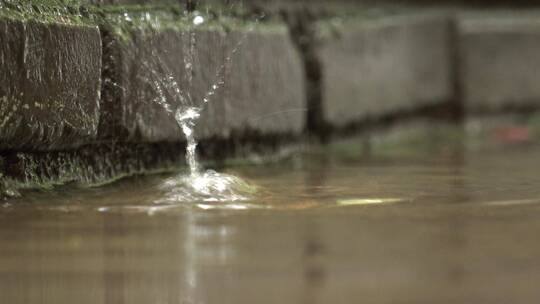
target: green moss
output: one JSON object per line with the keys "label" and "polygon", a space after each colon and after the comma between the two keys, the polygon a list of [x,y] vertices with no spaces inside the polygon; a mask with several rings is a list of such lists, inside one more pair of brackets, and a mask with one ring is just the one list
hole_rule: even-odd
{"label": "green moss", "polygon": [[322,38],[338,37],[342,31],[352,28],[359,27],[378,21],[392,22],[392,20],[400,20],[412,17],[442,15],[448,11],[444,9],[423,9],[407,7],[391,6],[386,6],[382,5],[382,6],[373,8],[373,7],[351,9],[347,11],[337,10],[326,16],[319,18],[316,24],[318,35]]}
{"label": "green moss", "polygon": [[326,146],[322,153],[342,161],[353,161],[366,158],[385,159],[393,159],[416,158],[446,154],[462,149],[465,138],[462,128],[457,125],[433,122],[422,122],[424,123],[405,124],[393,127],[387,130],[374,131],[351,138],[338,140]]}
{"label": "green moss", "polygon": [[193,18],[200,16],[206,20],[203,24],[196,26],[197,30],[242,31],[254,29],[269,31],[279,31],[284,29],[275,22],[265,22],[263,26],[258,26],[257,18],[250,15],[246,9],[241,6],[225,7],[214,5],[210,7],[201,8],[200,12],[188,13],[178,1],[170,4],[144,5],[86,5],[86,1],[78,0],[0,0],[0,17],[14,20],[75,25],[97,25],[103,28],[108,29],[120,37],[127,40],[134,31],[141,33],[166,30],[176,30],[181,31],[194,29]]}
{"label": "green moss", "polygon": [[20,192],[19,192],[17,187],[13,181],[6,177],[1,173],[0,174],[0,200],[2,199],[18,197],[20,196]]}
{"label": "green moss", "polygon": [[31,1],[17,0],[0,0],[0,17],[14,20],[27,21],[34,21],[44,23],[49,23],[72,24],[81,25],[90,24],[91,20],[84,17],[81,13],[78,0],[35,0]]}
{"label": "green moss", "polygon": [[381,137],[373,142],[371,154],[375,156],[399,156],[432,155],[439,155],[447,153],[451,151],[458,151],[463,147],[464,134],[456,128],[442,128],[436,132],[425,130],[412,130],[407,134],[402,134],[392,139],[392,135],[388,138]]}
{"label": "green moss", "polygon": [[535,114],[530,117],[527,125],[528,125],[531,130],[533,134],[534,140],[539,140],[540,138],[540,114]]}
{"label": "green moss", "polygon": [[[141,35],[147,34],[152,35],[159,31],[171,30],[176,31],[217,31],[225,33],[233,31],[248,31],[255,30],[259,32],[285,32],[286,28],[283,24],[275,22],[267,22],[263,23],[229,16],[230,15],[222,16],[207,12],[205,13],[190,13],[182,12],[177,8],[165,6],[125,6],[119,7],[94,8],[90,11],[95,23],[117,36],[123,42],[128,43],[132,38],[134,34]],[[199,25],[194,25],[193,21],[196,16],[202,17],[205,21]]]}

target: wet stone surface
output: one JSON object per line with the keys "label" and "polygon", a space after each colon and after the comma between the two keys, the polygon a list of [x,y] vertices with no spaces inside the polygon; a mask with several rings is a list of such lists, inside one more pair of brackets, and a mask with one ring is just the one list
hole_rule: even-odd
{"label": "wet stone surface", "polygon": [[120,144],[108,143],[106,144],[85,146],[73,151],[37,152],[33,153],[17,152],[3,153],[1,158],[2,172],[0,176],[0,198],[4,194],[10,194],[2,191],[1,183],[6,185],[5,190],[16,190],[22,188],[47,189],[57,185],[63,185],[72,183],[87,187],[109,183],[123,177],[140,174],[147,174],[158,172],[172,171],[185,163],[182,151],[185,147],[179,143],[139,144]]}
{"label": "wet stone surface", "polygon": [[[126,38],[116,34],[114,28],[106,28],[102,30],[104,43],[104,82],[101,109],[103,118],[100,123],[100,137],[104,138],[146,142],[168,140],[183,140],[183,135],[174,118],[174,113],[183,104],[188,105],[186,86],[190,76],[183,61],[190,49],[190,35],[187,31],[183,33],[172,30],[165,30],[161,31],[132,29]],[[188,91],[192,94],[193,90]]]}
{"label": "wet stone surface", "polygon": [[128,39],[118,36],[113,29],[104,29],[104,87],[102,105],[102,124],[100,128],[100,137],[143,142],[182,140],[183,136],[172,114],[179,109],[195,106],[203,108],[196,130],[197,138],[214,137],[227,138],[234,132],[239,134],[251,132],[297,134],[302,130],[304,118],[304,102],[302,69],[297,55],[284,27],[266,30],[253,26],[226,32],[222,29],[200,29],[187,26],[178,28],[144,30],[136,29],[129,30]]}
{"label": "wet stone surface", "polygon": [[356,121],[411,109],[430,104],[435,104],[447,101],[451,97],[449,31],[451,19],[444,15],[431,14],[405,15],[382,17],[364,20],[325,21],[318,24],[319,34],[321,42],[318,51],[323,71],[323,106],[325,118],[332,124],[340,127]]}
{"label": "wet stone surface", "polygon": [[284,26],[275,26],[267,32],[252,31],[248,33],[235,31],[230,35],[230,39],[237,45],[238,51],[232,55],[230,72],[223,88],[227,91],[224,105],[227,128],[238,133],[244,130],[257,132],[265,134],[288,134],[297,135],[303,131],[306,114],[304,73],[300,58],[293,45]]}
{"label": "wet stone surface", "polygon": [[51,23],[46,24],[33,21],[15,21],[8,19],[0,19],[0,76],[0,149],[29,149],[44,150],[76,147],[96,139],[99,114],[98,109],[101,67],[101,41],[97,27],[77,25],[67,25]]}
{"label": "wet stone surface", "polygon": [[532,14],[508,15],[507,16],[494,14],[489,16],[469,14],[458,18],[460,56],[462,60],[460,80],[464,89],[464,100],[467,107],[473,112],[478,112],[504,109],[510,107],[518,108],[523,107],[538,107],[540,96],[540,89],[537,83],[540,67],[540,23],[536,12]]}

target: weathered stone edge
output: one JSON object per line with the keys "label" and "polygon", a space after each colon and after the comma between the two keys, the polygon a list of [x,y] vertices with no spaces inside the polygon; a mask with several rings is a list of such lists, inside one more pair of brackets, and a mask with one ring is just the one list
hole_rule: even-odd
{"label": "weathered stone edge", "polygon": [[[379,123],[383,123],[390,121],[389,123],[395,123],[404,119],[411,119],[411,117],[430,117],[444,109],[444,106],[440,106],[443,108],[436,107],[433,109],[412,109],[407,116],[402,113],[391,113],[374,121],[368,121],[358,122],[357,128],[362,129]],[[310,125],[309,121],[317,120],[317,113],[312,112],[317,108],[316,103],[312,100],[313,96],[312,96],[307,99],[308,111],[308,121],[307,132],[311,134],[315,134],[319,137],[327,137],[328,129],[332,126],[325,125],[323,121],[319,124]],[[293,36],[298,43],[299,36],[305,34],[310,35],[311,24],[318,19],[311,19],[296,15],[293,14],[295,18],[300,18],[300,25],[292,23],[288,19],[288,24]],[[305,67],[307,71],[311,69],[312,60],[316,60],[312,56],[316,57],[316,55],[310,54],[311,50],[310,50],[315,44],[315,40],[309,40],[308,43],[301,42],[308,45],[299,45],[300,50],[306,63]],[[99,151],[100,144],[86,148],[83,148],[79,151],[71,152],[74,158],[76,158],[78,154],[83,154],[84,149]],[[334,133],[352,133],[355,131],[347,130],[338,130]],[[53,155],[53,153],[65,153],[63,152],[54,152],[41,159],[45,159]],[[294,33],[295,27],[299,27],[300,34]],[[316,86],[316,82],[310,84],[307,88],[312,88]],[[62,182],[68,182],[69,178],[67,179],[63,179]],[[132,170],[135,173],[142,171]],[[9,163],[9,157],[7,160],[3,161]],[[12,172],[8,170],[8,176]],[[307,51],[301,49],[305,47]]]}

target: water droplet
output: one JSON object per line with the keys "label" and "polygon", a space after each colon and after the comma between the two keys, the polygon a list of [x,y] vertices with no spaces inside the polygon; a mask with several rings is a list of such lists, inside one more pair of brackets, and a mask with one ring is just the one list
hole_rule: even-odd
{"label": "water droplet", "polygon": [[202,16],[196,16],[193,20],[193,24],[196,25],[196,26],[201,24],[204,23],[205,20],[204,19]]}

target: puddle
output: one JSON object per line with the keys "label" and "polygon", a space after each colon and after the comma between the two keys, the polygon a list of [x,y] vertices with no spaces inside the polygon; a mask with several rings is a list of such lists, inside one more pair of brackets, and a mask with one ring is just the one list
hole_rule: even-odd
{"label": "puddle", "polygon": [[58,304],[81,303],[350,303],[360,299],[372,303],[394,303],[406,298],[415,303],[450,302],[495,302],[508,296],[509,285],[527,301],[538,292],[540,246],[535,246],[540,228],[539,148],[467,155],[458,161],[438,158],[396,161],[341,162],[337,160],[318,161],[306,156],[299,161],[263,166],[229,168],[221,173],[209,171],[194,180],[190,173],[132,178],[101,188],[64,187],[49,191],[24,191],[23,196],[2,202],[0,206],[0,295],[8,303],[40,303],[45,293]]}
{"label": "puddle", "polygon": [[317,163],[307,158],[292,171],[290,164],[229,168],[227,172],[219,173],[214,171],[184,172],[178,174],[132,178],[101,188],[62,187],[51,191],[28,191],[20,198],[14,198],[2,203],[0,212],[37,208],[53,211],[70,212],[139,212],[151,214],[180,213],[185,209],[245,211],[254,210],[296,210],[355,207],[370,208],[380,206],[395,208],[405,208],[410,205],[427,207],[441,205],[447,206],[464,205],[492,207],[508,207],[522,205],[535,205],[539,203],[540,190],[537,186],[540,181],[535,169],[537,148],[513,152],[501,151],[489,156],[470,154],[467,162],[461,161],[457,163],[432,160],[393,162],[353,163]]}

